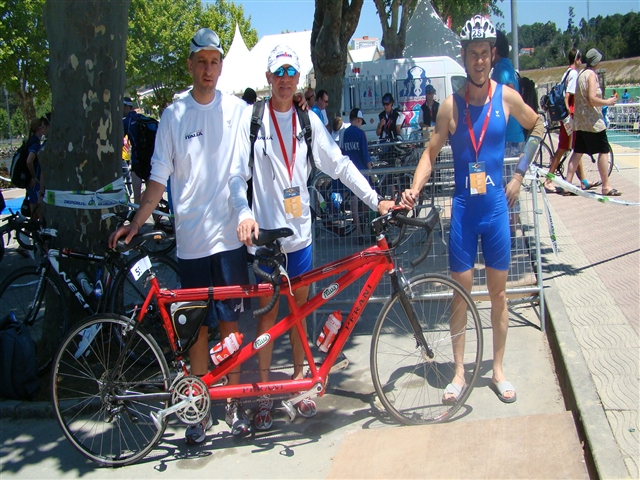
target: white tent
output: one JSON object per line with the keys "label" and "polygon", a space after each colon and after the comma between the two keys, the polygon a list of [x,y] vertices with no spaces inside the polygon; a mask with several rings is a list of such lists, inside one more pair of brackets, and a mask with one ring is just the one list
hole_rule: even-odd
{"label": "white tent", "polygon": [[301,73],[298,88],[303,89],[308,83],[308,75],[313,67],[311,59],[311,50],[310,43],[311,31],[297,32],[264,36],[249,52],[243,40],[237,27],[234,39],[228,53],[225,57],[221,76],[218,81],[217,89],[231,93],[242,94],[247,87],[253,88],[260,96],[269,90],[265,74],[267,67],[267,62],[270,52],[279,44],[287,45],[293,49],[299,57]]}
{"label": "white tent", "polygon": [[230,93],[238,92],[242,93],[246,87],[240,88],[246,69],[251,65],[250,56],[250,52],[246,46],[239,29],[238,25],[236,24],[235,32],[233,41],[224,59],[222,73],[217,84],[217,89]]}
{"label": "white tent", "polygon": [[406,33],[405,48],[403,52],[403,58],[443,56],[447,56],[461,63],[460,48],[460,43],[458,35],[448,28],[434,10],[429,0],[419,0],[415,11],[408,24]]}

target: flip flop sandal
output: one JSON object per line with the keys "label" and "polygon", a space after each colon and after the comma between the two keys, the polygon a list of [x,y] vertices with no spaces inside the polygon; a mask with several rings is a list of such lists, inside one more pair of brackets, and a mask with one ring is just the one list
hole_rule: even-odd
{"label": "flip flop sandal", "polygon": [[[446,387],[442,399],[442,403],[446,405],[451,405],[455,403],[458,399],[463,394],[467,387],[467,384],[461,385],[454,384],[450,382]],[[447,394],[451,396],[447,399]]]}
{"label": "flip flop sandal", "polygon": [[609,191],[610,192],[604,193],[603,192],[603,196],[620,196],[623,194],[614,188]]}
{"label": "flip flop sandal", "polygon": [[[501,381],[496,384],[492,384],[495,391],[499,399],[504,403],[514,403],[517,398],[516,390],[510,382],[506,381]],[[515,394],[511,397],[504,397],[504,392],[511,391]]]}

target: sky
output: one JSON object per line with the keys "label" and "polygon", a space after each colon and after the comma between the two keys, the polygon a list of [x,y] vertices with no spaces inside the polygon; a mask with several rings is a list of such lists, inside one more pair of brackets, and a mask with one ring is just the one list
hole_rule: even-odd
{"label": "sky", "polygon": [[[578,25],[581,18],[587,18],[587,5],[589,5],[589,15],[593,17],[600,15],[604,16],[616,13],[638,12],[640,8],[640,0],[517,0],[518,25],[537,23],[545,23],[549,21],[555,22],[557,27],[564,31],[568,22],[568,6],[574,6],[575,24]],[[243,4],[245,16],[251,16],[251,25],[257,29],[259,39],[266,35],[278,34],[284,31],[303,31],[312,29],[315,4],[315,0],[232,0],[237,4]],[[359,37],[365,36],[382,38],[381,26],[373,0],[365,0],[362,10],[360,20],[354,36]],[[504,18],[493,18],[494,21],[505,23],[505,32],[511,32],[511,0],[503,0],[499,5],[504,14]]]}

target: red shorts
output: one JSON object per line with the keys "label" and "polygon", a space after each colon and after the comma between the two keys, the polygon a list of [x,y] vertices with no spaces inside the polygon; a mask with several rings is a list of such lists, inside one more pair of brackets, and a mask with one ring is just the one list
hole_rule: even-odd
{"label": "red shorts", "polygon": [[575,144],[575,130],[570,138],[567,134],[563,124],[560,122],[558,150],[569,150],[574,148]]}

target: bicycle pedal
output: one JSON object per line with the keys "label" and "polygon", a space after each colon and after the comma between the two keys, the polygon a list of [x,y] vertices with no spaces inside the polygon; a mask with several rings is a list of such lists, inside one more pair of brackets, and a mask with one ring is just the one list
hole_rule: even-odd
{"label": "bicycle pedal", "polygon": [[330,371],[330,374],[335,372],[338,371],[346,369],[350,363],[346,356],[341,352],[339,356],[337,357],[336,362],[332,367]]}

